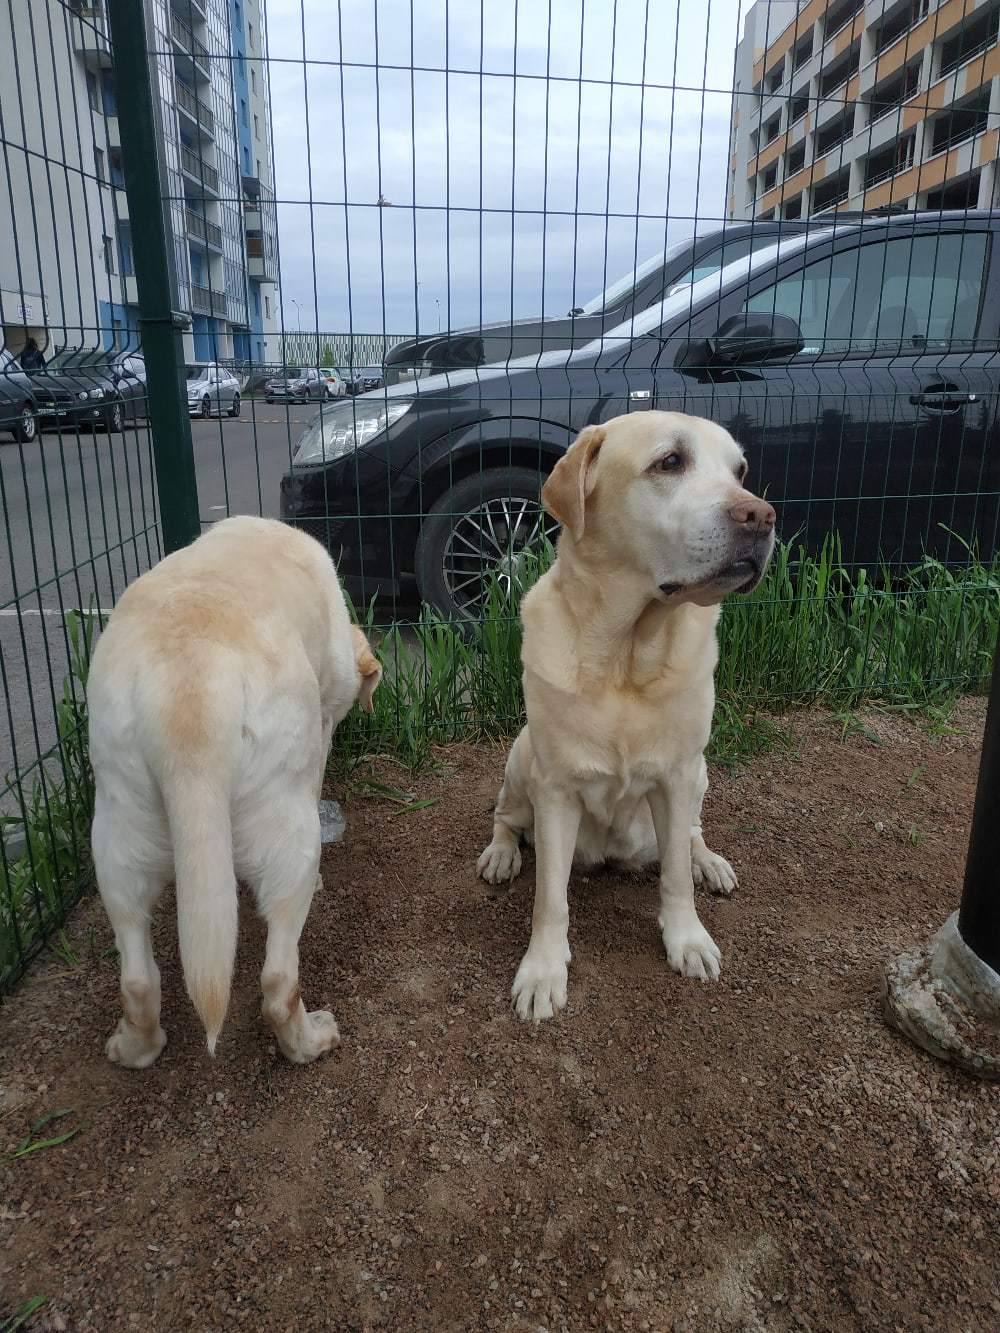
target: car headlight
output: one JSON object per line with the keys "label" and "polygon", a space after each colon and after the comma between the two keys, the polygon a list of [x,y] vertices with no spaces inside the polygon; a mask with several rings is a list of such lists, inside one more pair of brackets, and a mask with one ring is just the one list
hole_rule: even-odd
{"label": "car headlight", "polygon": [[103,389],[99,388],[96,388],[90,391],[90,399],[103,399],[105,395]]}
{"label": "car headlight", "polygon": [[87,390],[78,391],[78,398],[81,400],[85,400],[90,396]]}
{"label": "car headlight", "polygon": [[326,462],[352,452],[384,432],[407,413],[413,405],[413,401],[364,403],[356,401],[330,410],[322,411],[303,435],[293,457],[293,464],[301,466]]}

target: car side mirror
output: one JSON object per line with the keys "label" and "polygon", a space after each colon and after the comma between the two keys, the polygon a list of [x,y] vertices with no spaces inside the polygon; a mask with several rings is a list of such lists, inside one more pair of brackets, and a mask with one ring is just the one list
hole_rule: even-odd
{"label": "car side mirror", "polygon": [[723,322],[715,334],[706,340],[711,359],[717,364],[732,365],[760,362],[795,355],[806,345],[797,321],[781,314],[768,312],[747,312],[733,315]]}

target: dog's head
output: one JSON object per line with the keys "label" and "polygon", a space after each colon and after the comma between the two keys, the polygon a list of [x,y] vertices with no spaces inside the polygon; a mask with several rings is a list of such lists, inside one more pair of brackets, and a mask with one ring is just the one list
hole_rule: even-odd
{"label": "dog's head", "polygon": [[650,596],[676,597],[704,604],[716,603],[732,592],[749,592],[760,580],[773,550],[775,513],[771,505],[745,488],[747,465],[742,451],[725,428],[704,419],[673,412],[640,412],[586,428],[557,463],[541,492],[544,506],[564,527],[581,558],[593,558],[648,582]]}
{"label": "dog's head", "polygon": [[351,625],[355,658],[359,679],[358,705],[364,711],[373,712],[373,695],[382,677],[382,666],[375,657],[365,634],[357,625]]}

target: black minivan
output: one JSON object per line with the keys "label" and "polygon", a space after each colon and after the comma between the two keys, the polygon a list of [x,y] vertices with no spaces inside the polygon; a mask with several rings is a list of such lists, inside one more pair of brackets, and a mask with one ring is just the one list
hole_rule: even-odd
{"label": "black minivan", "polygon": [[410,381],[326,408],[304,432],[282,485],[282,515],[327,544],[355,601],[399,592],[414,577],[420,596],[451,616],[475,615],[491,574],[513,575],[519,553],[535,540],[543,522],[538,493],[545,475],[581,428],[633,410],[671,409],[710,417],[728,428],[749,454],[754,487],[777,505],[781,535],[817,548],[828,532],[839,532],[846,563],[908,565],[927,555],[962,564],[970,543],[986,558],[996,552],[1000,461],[996,438],[1000,319],[1000,213],[964,211],[847,219],[785,238],[685,287],[585,347]]}

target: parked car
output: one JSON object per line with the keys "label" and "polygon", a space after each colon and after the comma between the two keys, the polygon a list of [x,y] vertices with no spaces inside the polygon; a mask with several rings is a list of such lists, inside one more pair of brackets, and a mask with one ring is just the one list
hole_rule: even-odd
{"label": "parked car", "polygon": [[968,541],[987,559],[996,552],[1000,487],[996,355],[1000,321],[1000,213],[964,211],[853,220],[792,235],[692,283],[577,352],[546,353],[509,364],[419,379],[329,409],[305,430],[282,484],[281,514],[327,543],[355,600],[400,591],[403,579],[415,577],[420,596],[453,616],[475,615],[490,574],[516,572],[517,553],[536,537],[540,524],[539,485],[581,427],[633,410],[674,409],[709,417],[726,426],[747,450],[754,486],[778,507],[781,535],[817,547],[828,532],[840,532],[844,560],[866,566],[913,564],[926,553],[946,561],[963,562]]}
{"label": "parked car", "polygon": [[189,415],[207,417],[225,414],[231,417],[239,417],[241,409],[239,381],[227,368],[214,363],[187,366],[187,394]]}
{"label": "parked car", "polygon": [[388,351],[384,364],[384,383],[389,385],[460,368],[502,362],[544,352],[580,348],[676,292],[759,249],[770,247],[781,237],[858,218],[858,214],[830,213],[816,219],[730,222],[720,230],[686,239],[647,259],[583,305],[562,316],[538,317],[426,335],[399,343]]}
{"label": "parked car", "polygon": [[301,401],[320,400],[328,397],[327,382],[318,368],[286,367],[283,373],[270,377],[265,383],[265,398],[268,403],[279,401]]}
{"label": "parked car", "polygon": [[127,411],[124,393],[114,369],[114,354],[103,348],[73,348],[57,352],[45,365],[30,372],[32,387],[38,408],[40,424],[92,428],[103,426],[108,432],[120,432],[124,427]]}
{"label": "parked car", "polygon": [[32,443],[38,434],[38,412],[31,380],[6,349],[0,348],[0,431],[9,432],[17,442]]}
{"label": "parked car", "polygon": [[370,392],[382,387],[384,382],[382,375],[377,367],[363,367],[359,368],[342,369],[340,373],[345,382],[346,391],[349,395],[356,396],[366,392]]}
{"label": "parked car", "polygon": [[333,367],[319,367],[319,373],[326,385],[328,399],[339,399],[347,395],[347,384],[338,370]]}

